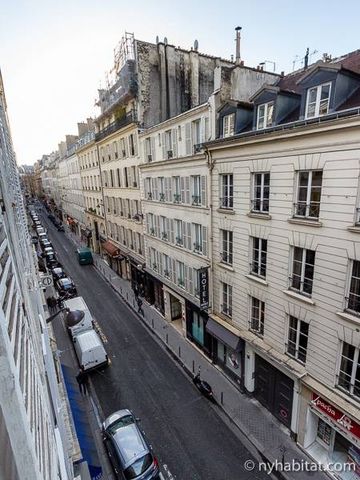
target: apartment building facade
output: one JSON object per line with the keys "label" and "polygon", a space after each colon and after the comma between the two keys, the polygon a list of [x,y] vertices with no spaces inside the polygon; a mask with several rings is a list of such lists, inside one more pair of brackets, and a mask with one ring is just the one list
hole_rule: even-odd
{"label": "apartment building facade", "polygon": [[[145,222],[145,252],[146,256],[145,277],[143,285],[145,298],[157,308],[169,322],[174,323],[184,334],[188,333],[195,341],[201,334],[201,326],[207,316],[205,308],[209,307],[209,285],[208,272],[210,265],[210,216],[208,190],[209,176],[207,160],[202,151],[202,143],[210,139],[210,107],[206,103],[142,132],[140,140],[144,163],[140,165],[143,213]],[[200,291],[200,274],[203,280],[203,292]],[[202,292],[202,303],[200,298]]]}
{"label": "apartment building facade", "polygon": [[[207,145],[212,164],[212,184],[213,286],[214,298],[213,309],[205,328],[213,343],[212,358],[288,428],[303,448],[320,463],[351,462],[358,468],[359,463],[360,431],[359,294],[359,155],[360,57],[358,51],[335,61],[318,63],[306,70],[282,78],[275,86],[266,85],[252,97],[252,105],[224,106],[219,115],[219,139]],[[252,128],[248,130],[249,118]]]}
{"label": "apartment building facade", "polygon": [[95,133],[94,128],[90,128],[81,135],[79,135],[79,139],[77,143],[77,154],[79,162],[82,190],[84,198],[85,230],[83,236],[87,243],[96,253],[100,253],[100,234],[104,238],[106,238],[105,222],[104,215],[103,198],[97,147],[95,143]]}
{"label": "apartment building facade", "polygon": [[50,345],[43,306],[43,301],[38,284],[38,276],[35,267],[35,252],[30,242],[16,162],[11,140],[2,81],[0,74],[0,186],[1,198],[0,221],[0,341],[1,350],[0,365],[0,469],[2,477],[17,480],[51,480],[55,478],[68,479],[73,478],[72,451],[64,421],[66,414],[66,405],[61,401],[52,352]]}

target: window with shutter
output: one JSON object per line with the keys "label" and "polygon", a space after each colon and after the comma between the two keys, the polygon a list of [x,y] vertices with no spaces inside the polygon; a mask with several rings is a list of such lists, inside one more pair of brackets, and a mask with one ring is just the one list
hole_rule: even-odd
{"label": "window with shutter", "polygon": [[152,161],[155,161],[156,159],[156,154],[155,141],[155,137],[151,137],[151,149]]}
{"label": "window with shutter", "polygon": [[186,198],[185,197],[185,177],[181,177],[180,180],[180,191],[181,203],[185,203]]}
{"label": "window with shutter", "polygon": [[185,203],[190,204],[190,177],[185,177]]}
{"label": "window with shutter", "polygon": [[161,133],[161,137],[162,153],[162,160],[167,159],[166,144],[165,138],[165,134],[163,133]]}
{"label": "window with shutter", "polygon": [[172,269],[172,276],[171,278],[174,283],[177,283],[176,265],[175,259],[171,259]]}
{"label": "window with shutter", "polygon": [[156,235],[159,239],[160,237],[160,219],[158,215],[156,215],[155,218],[156,231]]}
{"label": "window with shutter", "polygon": [[186,151],[186,155],[190,155],[192,154],[192,150],[191,131],[191,124],[190,122],[185,124],[185,135]]}
{"label": "window with shutter", "polygon": [[201,204],[202,206],[206,206],[207,204],[206,185],[206,176],[201,176]]}
{"label": "window with shutter", "polygon": [[208,255],[207,246],[207,227],[203,226],[202,229],[202,252],[204,256],[206,256]]}
{"label": "window with shutter", "polygon": [[174,232],[174,221],[173,219],[169,219],[169,227],[170,237],[170,241],[171,243],[175,243]]}
{"label": "window with shutter", "polygon": [[177,156],[177,129],[175,128],[171,130],[172,140],[172,145],[173,157],[176,158]]}
{"label": "window with shutter", "polygon": [[154,200],[158,200],[158,191],[157,178],[152,178],[152,199]]}
{"label": "window with shutter", "polygon": [[189,293],[193,295],[194,293],[193,276],[193,269],[192,267],[188,267],[188,280],[187,289],[189,292]]}

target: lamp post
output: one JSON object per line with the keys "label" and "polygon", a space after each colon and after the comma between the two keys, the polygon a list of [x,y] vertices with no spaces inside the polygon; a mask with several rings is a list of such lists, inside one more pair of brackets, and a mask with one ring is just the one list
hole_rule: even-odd
{"label": "lamp post", "polygon": [[72,311],[68,308],[67,309],[66,307],[61,309],[57,312],[46,319],[46,323],[49,323],[53,321],[60,313],[65,312],[66,312],[65,321],[68,327],[72,327],[76,325],[81,322],[85,315],[85,312],[80,310],[76,310]]}

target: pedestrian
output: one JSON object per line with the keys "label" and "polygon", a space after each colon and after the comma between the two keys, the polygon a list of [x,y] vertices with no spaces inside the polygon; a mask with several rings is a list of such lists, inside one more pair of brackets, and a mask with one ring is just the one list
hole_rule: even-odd
{"label": "pedestrian", "polygon": [[81,395],[85,395],[87,394],[88,384],[88,377],[86,372],[82,371],[80,371],[76,377],[77,383],[78,381],[79,388]]}
{"label": "pedestrian", "polygon": [[53,296],[52,296],[48,298],[48,304],[50,311],[51,312],[55,312],[57,308],[57,301],[55,297]]}
{"label": "pedestrian", "polygon": [[142,301],[140,297],[137,298],[138,309],[138,313],[141,313],[143,316],[144,314],[142,307],[143,302]]}

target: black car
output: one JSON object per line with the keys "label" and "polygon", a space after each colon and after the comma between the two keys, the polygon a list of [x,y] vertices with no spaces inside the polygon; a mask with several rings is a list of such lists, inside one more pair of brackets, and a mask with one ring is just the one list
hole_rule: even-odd
{"label": "black car", "polygon": [[70,278],[66,277],[58,279],[55,283],[55,287],[59,293],[60,297],[66,295],[70,297],[71,296],[77,296],[77,291],[76,287],[74,283]]}
{"label": "black car", "polygon": [[47,215],[51,222],[52,220],[53,224],[55,220],[55,216],[52,214],[50,213]]}
{"label": "black car", "polygon": [[53,277],[54,281],[56,281],[62,278],[64,278],[66,277],[66,273],[64,271],[61,267],[56,267],[51,270],[51,273]]}
{"label": "black car", "polygon": [[33,244],[37,244],[38,242],[38,237],[36,235],[32,235],[31,240],[31,241]]}
{"label": "black car", "polygon": [[60,222],[57,226],[57,230],[61,232],[64,232],[65,231],[64,228],[63,224],[61,223]]}
{"label": "black car", "polygon": [[47,267],[51,269],[60,265],[56,258],[55,254],[46,254],[45,257],[45,259]]}

